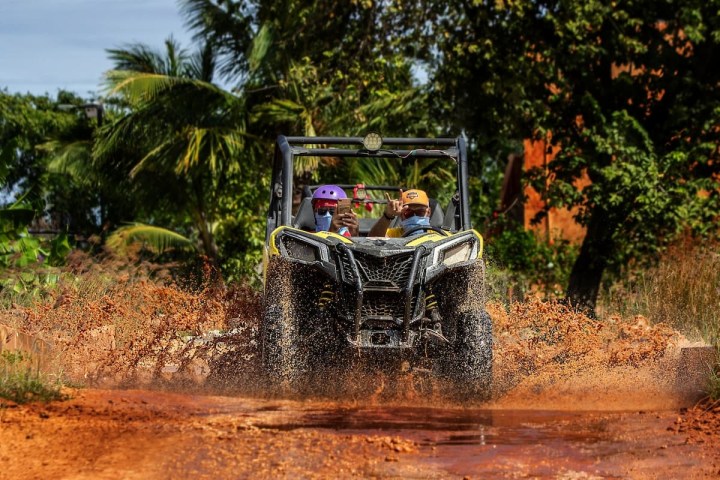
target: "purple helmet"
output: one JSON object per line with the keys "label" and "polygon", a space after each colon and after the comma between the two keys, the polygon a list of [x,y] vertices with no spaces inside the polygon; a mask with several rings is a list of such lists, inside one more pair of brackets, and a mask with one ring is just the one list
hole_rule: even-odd
{"label": "purple helmet", "polygon": [[343,199],[347,198],[345,191],[341,188],[335,185],[322,185],[315,190],[312,197],[313,202],[317,200],[336,200]]}

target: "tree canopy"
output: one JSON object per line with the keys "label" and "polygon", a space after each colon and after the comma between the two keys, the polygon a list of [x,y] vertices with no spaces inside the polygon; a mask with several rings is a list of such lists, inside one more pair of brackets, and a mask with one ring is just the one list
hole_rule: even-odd
{"label": "tree canopy", "polygon": [[[579,207],[577,220],[588,229],[571,276],[566,296],[577,306],[593,310],[604,271],[651,257],[684,228],[702,230],[712,226],[718,204],[717,174],[720,127],[720,70],[712,67],[720,58],[720,10],[717,3],[636,0],[627,2],[526,0],[510,2],[449,2],[441,12],[439,29],[448,29],[435,54],[434,84],[443,97],[455,99],[456,122],[489,144],[512,137],[539,139],[560,150],[545,170],[530,171],[527,179],[541,192],[547,208],[560,206]],[[576,187],[585,174],[592,183],[588,188]]]}

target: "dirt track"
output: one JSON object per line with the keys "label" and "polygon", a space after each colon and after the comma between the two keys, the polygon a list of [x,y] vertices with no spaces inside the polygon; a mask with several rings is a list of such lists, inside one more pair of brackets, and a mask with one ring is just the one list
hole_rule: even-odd
{"label": "dirt track", "polygon": [[652,412],[584,412],[555,413],[496,409],[476,410],[329,403],[200,396],[133,390],[71,390],[72,399],[48,405],[12,406],[0,410],[0,479],[191,478],[654,478],[716,478],[720,473],[720,458],[717,428],[720,411],[709,413],[715,424],[705,424],[708,434],[685,426],[695,416],[674,411]]}
{"label": "dirt track", "polygon": [[[682,336],[666,326],[650,324],[640,316],[628,321],[612,317],[602,324],[553,304],[533,303],[489,310],[494,322],[493,404],[453,405],[443,400],[443,389],[418,373],[357,376],[351,371],[319,379],[319,389],[309,389],[309,396],[336,399],[296,401],[252,397],[264,391],[258,381],[257,312],[232,295],[207,292],[197,295],[144,283],[119,284],[115,293],[70,295],[33,309],[18,309],[5,313],[5,324],[15,327],[27,344],[10,345],[38,354],[46,368],[82,385],[156,389],[71,390],[71,400],[45,405],[0,407],[0,479],[322,478],[717,478],[720,474],[720,407],[683,412],[680,407],[693,405],[701,381],[708,377],[704,359],[686,356]],[[199,392],[233,392],[231,397],[159,392],[159,388]]]}

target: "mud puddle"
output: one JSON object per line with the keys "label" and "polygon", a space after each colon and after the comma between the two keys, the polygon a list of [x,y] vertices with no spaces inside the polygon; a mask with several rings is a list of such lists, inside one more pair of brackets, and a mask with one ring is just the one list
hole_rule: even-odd
{"label": "mud puddle", "polygon": [[[532,410],[436,408],[385,405],[353,407],[333,405],[277,404],[259,407],[255,427],[285,432],[315,430],[328,435],[350,435],[354,437],[382,436],[395,452],[410,451],[417,466],[431,478],[440,471],[440,478],[468,477],[489,478],[700,478],[713,478],[716,459],[700,446],[690,445],[670,428],[678,415],[672,411],[654,412],[587,412]],[[231,414],[233,408],[228,406],[225,414]]]}
{"label": "mud puddle", "polygon": [[353,404],[321,400],[305,401],[194,395],[141,390],[102,390],[84,389],[75,391],[71,400],[47,405],[29,405],[0,409],[0,478],[135,478],[152,479],[181,478],[309,478],[453,479],[500,478],[668,478],[716,478],[720,468],[717,449],[708,444],[688,441],[688,436],[677,429],[677,411],[648,412],[569,412],[538,410],[439,408],[386,404]]}

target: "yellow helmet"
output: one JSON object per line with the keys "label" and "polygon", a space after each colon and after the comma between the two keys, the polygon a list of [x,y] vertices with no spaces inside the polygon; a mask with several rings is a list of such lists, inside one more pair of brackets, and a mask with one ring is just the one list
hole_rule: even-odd
{"label": "yellow helmet", "polygon": [[402,204],[408,204],[423,205],[429,208],[429,199],[427,195],[423,190],[416,189],[412,189],[403,192],[402,197]]}

